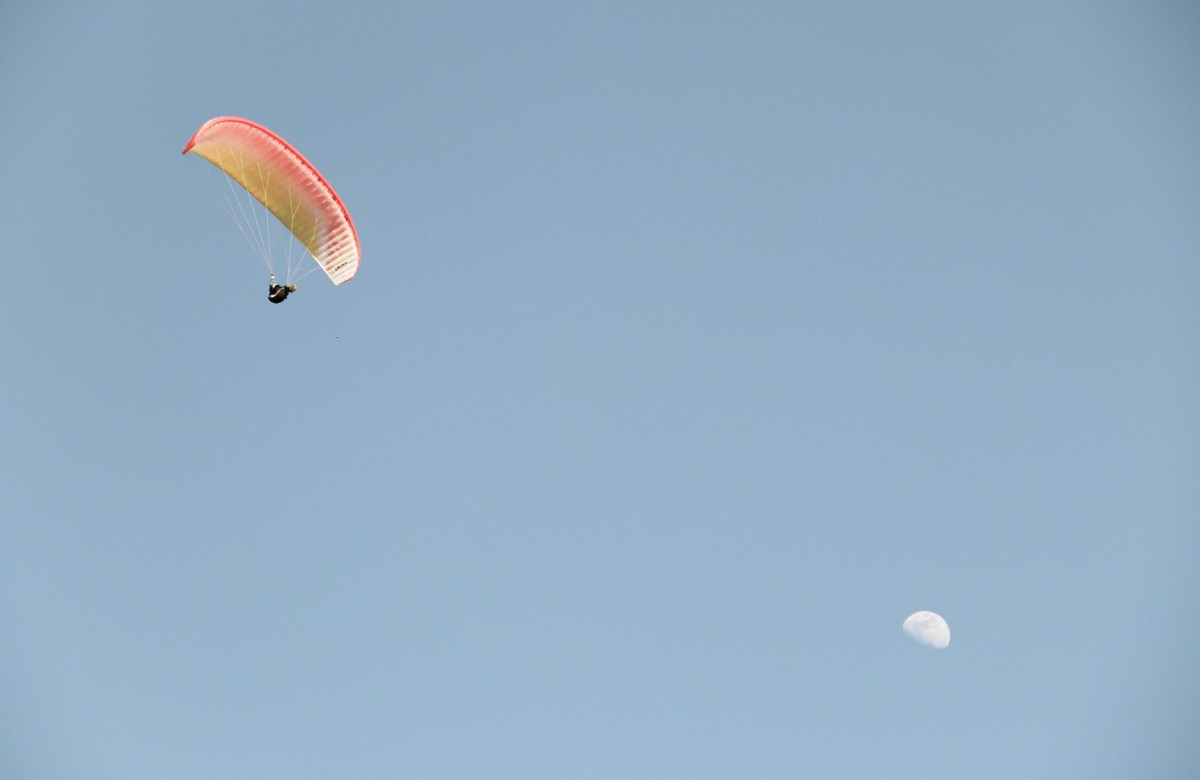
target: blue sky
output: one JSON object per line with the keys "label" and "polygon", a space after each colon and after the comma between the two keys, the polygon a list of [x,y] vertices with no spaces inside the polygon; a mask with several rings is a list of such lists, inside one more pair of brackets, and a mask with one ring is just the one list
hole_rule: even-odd
{"label": "blue sky", "polygon": [[[1199,773],[1198,459],[1200,174],[1200,17],[1185,3],[591,3],[17,3],[0,10],[0,211],[8,260],[0,294],[0,774],[23,778],[264,778],[1187,777]],[[178,154],[200,123],[222,113],[250,117],[288,138],[324,172],[354,215],[364,251],[359,278],[337,289],[313,275],[284,306],[267,304],[265,273],[213,197],[205,162]],[[928,608],[947,617],[955,640],[944,652],[917,646],[899,628],[907,614]]]}

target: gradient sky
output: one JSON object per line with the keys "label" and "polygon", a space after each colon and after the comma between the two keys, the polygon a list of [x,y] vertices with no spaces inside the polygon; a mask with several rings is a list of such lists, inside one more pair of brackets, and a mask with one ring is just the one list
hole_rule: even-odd
{"label": "gradient sky", "polygon": [[[1200,776],[1198,393],[1200,389],[1200,16],[1189,3],[400,2],[15,3],[0,9],[0,208],[6,259],[0,296],[0,775],[26,780],[132,778],[1176,778]],[[312,275],[284,306],[266,302],[266,274],[213,197],[206,163],[179,151],[205,119],[241,114],[276,130],[318,165],[354,214],[364,253],[359,277],[340,288]],[[920,647],[900,630],[906,615],[926,608],[946,616],[955,639],[946,651]]]}

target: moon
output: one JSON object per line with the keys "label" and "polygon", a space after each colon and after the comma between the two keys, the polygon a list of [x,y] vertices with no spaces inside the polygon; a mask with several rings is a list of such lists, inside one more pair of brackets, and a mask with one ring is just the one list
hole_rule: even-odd
{"label": "moon", "polygon": [[946,621],[938,614],[930,611],[918,611],[907,617],[903,623],[903,629],[914,641],[935,649],[945,649],[950,644],[951,636],[949,627]]}

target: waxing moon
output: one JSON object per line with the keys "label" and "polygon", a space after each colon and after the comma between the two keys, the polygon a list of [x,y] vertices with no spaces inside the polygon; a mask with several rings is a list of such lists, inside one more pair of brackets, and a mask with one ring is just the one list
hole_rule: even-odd
{"label": "waxing moon", "polygon": [[938,649],[944,649],[950,644],[951,634],[947,623],[939,614],[929,611],[919,611],[910,615],[903,623],[903,629],[912,639],[921,644]]}

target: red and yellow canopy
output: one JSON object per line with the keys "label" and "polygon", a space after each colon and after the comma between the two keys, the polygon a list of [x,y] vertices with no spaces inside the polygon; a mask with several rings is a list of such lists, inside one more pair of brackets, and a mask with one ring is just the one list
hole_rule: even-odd
{"label": "red and yellow canopy", "polygon": [[356,276],[360,261],[360,250],[356,230],[342,201],[321,174],[293,147],[270,130],[249,120],[236,117],[217,117],[201,126],[183,149],[184,154],[191,152],[207,160],[230,176],[268,209],[297,239],[309,252],[336,286]]}

